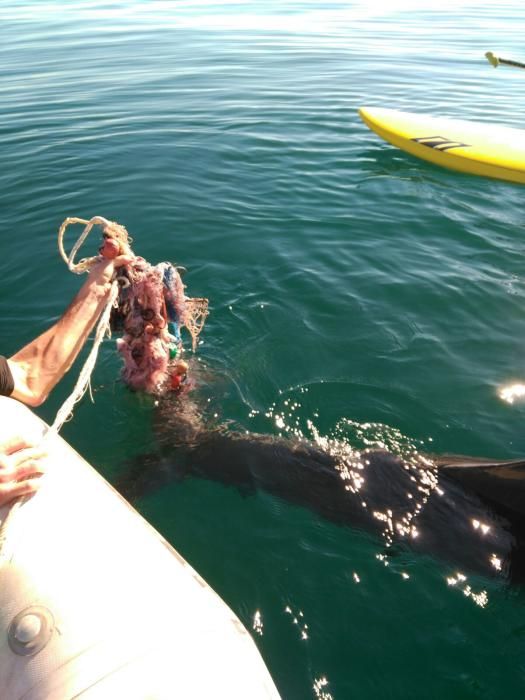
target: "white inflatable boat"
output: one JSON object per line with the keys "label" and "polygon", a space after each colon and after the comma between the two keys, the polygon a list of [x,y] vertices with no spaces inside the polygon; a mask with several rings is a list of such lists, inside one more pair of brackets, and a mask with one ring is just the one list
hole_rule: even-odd
{"label": "white inflatable boat", "polygon": [[[237,617],[175,550],[62,438],[54,436],[45,442],[50,456],[46,461],[47,473],[39,493],[17,507],[7,519],[8,508],[0,509],[1,532],[0,567],[0,696],[2,700],[166,700],[183,699],[208,700],[246,700],[279,699],[279,695],[253,640]],[[13,434],[41,436],[47,426],[26,407],[10,399],[0,397],[0,441]]]}

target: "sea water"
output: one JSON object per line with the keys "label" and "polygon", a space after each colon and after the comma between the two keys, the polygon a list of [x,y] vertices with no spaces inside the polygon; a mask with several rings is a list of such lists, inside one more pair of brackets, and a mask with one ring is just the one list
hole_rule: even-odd
{"label": "sea water", "polygon": [[[380,106],[520,127],[525,113],[525,71],[488,65],[485,50],[523,62],[523,3],[399,1],[384,3],[307,0],[143,2],[25,2],[0,2],[0,289],[2,353],[10,355],[57,319],[81,284],[59,258],[55,235],[65,216],[102,216],[125,224],[133,238],[135,251],[154,263],[166,259],[186,267],[187,293],[209,298],[211,312],[193,364],[200,383],[193,395],[209,424],[357,449],[358,436],[393,449],[513,458],[525,455],[524,405],[519,395],[511,405],[500,397],[501,387],[525,381],[524,191],[521,186],[449,172],[410,157],[379,140],[358,118],[358,106]],[[358,530],[329,523],[311,511],[264,492],[244,493],[209,480],[176,481],[141,496],[135,504],[236,612],[253,635],[284,699],[521,698],[525,677],[525,599],[520,588],[470,575],[430,556],[385,557],[385,543]],[[63,430],[63,436],[113,483],[156,445],[154,401],[129,392],[119,380],[120,363],[112,339],[104,343],[92,381],[94,404],[86,397]],[[79,370],[78,362],[39,413],[49,421],[71,390]],[[98,242],[89,240],[85,254],[95,252]]]}

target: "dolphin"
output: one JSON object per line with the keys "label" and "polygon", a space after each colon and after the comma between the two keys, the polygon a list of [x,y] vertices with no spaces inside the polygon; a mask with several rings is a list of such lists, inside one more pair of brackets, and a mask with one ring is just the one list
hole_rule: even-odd
{"label": "dolphin", "polygon": [[261,434],[235,431],[225,425],[207,429],[181,401],[177,410],[171,402],[162,399],[156,424],[157,446],[151,454],[139,456],[128,465],[116,487],[131,502],[172,482],[192,478],[211,480],[236,489],[246,497],[261,491],[300,507],[307,508],[318,516],[339,526],[356,528],[372,533],[382,542],[386,553],[412,551],[433,556],[462,572],[502,578],[513,583],[525,582],[525,459],[505,462],[455,456],[416,456],[409,459],[381,449],[368,449],[360,452],[337,454],[304,439],[290,439]]}

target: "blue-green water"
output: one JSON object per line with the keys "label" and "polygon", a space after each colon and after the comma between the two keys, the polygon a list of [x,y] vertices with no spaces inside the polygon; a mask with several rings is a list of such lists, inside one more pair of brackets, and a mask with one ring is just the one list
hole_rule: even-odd
{"label": "blue-green water", "polygon": [[[136,251],[152,262],[168,259],[187,266],[188,294],[210,298],[211,312],[198,353],[208,384],[199,391],[218,418],[242,429],[276,435],[298,427],[304,435],[348,439],[344,421],[380,423],[379,437],[401,434],[424,450],[509,458],[525,455],[524,407],[499,400],[498,387],[525,378],[524,231],[523,187],[444,171],[414,159],[381,142],[358,120],[357,106],[377,105],[520,126],[525,112],[525,71],[490,67],[482,56],[487,49],[523,61],[524,12],[520,2],[325,2],[311,0],[256,2],[18,2],[0,2],[0,191],[2,352],[9,355],[56,319],[80,284],[58,257],[55,235],[65,216],[104,216],[128,226]],[[514,698],[522,695],[525,678],[525,600],[521,589],[471,576],[465,585],[446,584],[454,570],[445,562],[415,555],[387,565],[376,557],[383,545],[361,532],[337,526],[267,494],[244,495],[213,482],[187,480],[146,495],[136,505],[233,608],[251,631],[284,698]],[[112,340],[105,342],[93,379],[95,405],[85,399],[62,434],[109,479],[115,481],[129,459],[154,448],[150,403],[127,391],[117,379],[120,365]],[[39,413],[49,420],[74,385],[78,364]],[[486,604],[464,592],[486,592]]]}

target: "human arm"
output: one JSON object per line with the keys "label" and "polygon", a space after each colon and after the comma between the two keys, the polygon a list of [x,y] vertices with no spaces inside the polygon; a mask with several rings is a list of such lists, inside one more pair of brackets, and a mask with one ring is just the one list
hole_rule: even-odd
{"label": "human arm", "polygon": [[55,324],[8,359],[8,365],[13,378],[14,388],[10,396],[32,406],[37,406],[43,403],[51,391],[73,364],[102,311],[109,296],[113,274],[116,268],[130,261],[130,255],[122,255],[112,259],[102,258],[93,265],[86,281],[62,316]]}

